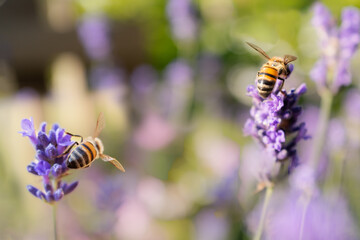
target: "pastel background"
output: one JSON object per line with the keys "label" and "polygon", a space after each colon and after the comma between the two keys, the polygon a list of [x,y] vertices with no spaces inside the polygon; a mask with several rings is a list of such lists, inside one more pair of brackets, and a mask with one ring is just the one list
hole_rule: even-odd
{"label": "pastel background", "polygon": [[[301,96],[299,104],[304,108],[301,117],[312,137],[296,146],[300,161],[305,164],[312,150],[321,101],[319,94],[319,84],[311,71],[321,57],[318,31],[314,22],[314,1],[306,0],[283,1],[207,0],[46,0],[40,1],[2,0],[0,7],[0,239],[52,239],[52,207],[31,195],[25,187],[30,184],[41,188],[41,179],[26,171],[35,154],[30,142],[19,134],[22,119],[33,117],[36,130],[44,120],[50,125],[56,123],[69,132],[87,137],[93,134],[98,114],[104,112],[106,126],[101,135],[107,154],[118,159],[126,169],[126,173],[122,173],[109,164],[97,159],[90,168],[70,171],[67,181],[79,181],[77,188],[58,203],[58,230],[60,239],[189,240],[216,240],[251,239],[257,226],[264,192],[255,193],[262,170],[268,168],[266,158],[250,136],[244,136],[243,127],[250,114],[251,98],[246,95],[247,86],[253,83],[257,72],[266,60],[244,43],[248,41],[259,45],[271,56],[289,54],[297,56],[293,73],[283,87],[288,90],[306,82],[308,92]],[[275,186],[264,228],[264,239],[291,239],[298,226],[297,217],[303,213],[296,204],[303,201],[309,206],[303,239],[358,239],[360,228],[360,147],[360,53],[355,51],[347,63],[351,74],[349,84],[339,89],[334,97],[323,150],[320,157],[321,168],[314,169],[302,163],[282,183]],[[328,0],[320,2],[329,9],[339,26],[343,7],[350,6],[360,8],[360,2],[351,0],[340,1]],[[310,188],[319,195],[309,202],[299,197],[298,190],[305,191]],[[317,178],[312,178],[313,171],[317,173]]]}

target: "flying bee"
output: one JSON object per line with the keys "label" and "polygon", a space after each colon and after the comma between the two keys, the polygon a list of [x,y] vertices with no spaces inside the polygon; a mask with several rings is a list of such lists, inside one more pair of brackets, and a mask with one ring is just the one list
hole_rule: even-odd
{"label": "flying bee", "polygon": [[69,147],[61,156],[65,155],[65,154],[69,153],[66,161],[67,167],[73,169],[86,168],[90,166],[95,159],[100,158],[104,161],[112,164],[121,171],[125,172],[125,170],[121,164],[115,159],[103,153],[104,149],[103,143],[98,137],[105,125],[104,118],[101,112],[98,117],[95,131],[93,136],[88,137],[84,140],[82,136],[73,134],[65,132],[73,137],[77,137],[81,138],[81,142],[76,142]]}
{"label": "flying bee", "polygon": [[251,43],[246,42],[249,46],[256,50],[268,60],[261,68],[259,72],[257,73],[257,77],[256,81],[258,92],[261,97],[266,98],[270,95],[274,88],[275,84],[278,79],[282,81],[280,86],[278,90],[282,89],[285,79],[287,79],[291,73],[293,69],[293,65],[289,63],[297,59],[297,57],[290,55],[285,55],[283,58],[275,56],[271,58],[259,47]]}

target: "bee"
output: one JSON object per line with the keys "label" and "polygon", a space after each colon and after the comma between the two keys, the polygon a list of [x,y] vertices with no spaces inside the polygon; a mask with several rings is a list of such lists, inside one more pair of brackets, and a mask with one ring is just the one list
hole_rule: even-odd
{"label": "bee", "polygon": [[103,153],[104,151],[104,147],[102,141],[98,137],[105,125],[104,118],[101,112],[98,117],[96,127],[93,136],[90,136],[85,139],[79,135],[75,135],[67,132],[65,133],[73,137],[77,137],[81,138],[81,142],[74,142],[61,156],[69,153],[66,161],[67,167],[73,169],[86,168],[90,166],[95,159],[100,158],[104,161],[112,164],[121,171],[125,172],[124,167],[115,159]]}
{"label": "bee", "polygon": [[278,90],[282,89],[285,79],[287,79],[291,73],[293,69],[293,65],[288,63],[296,60],[297,57],[290,55],[285,55],[283,58],[275,56],[271,58],[259,47],[251,43],[246,42],[249,46],[256,50],[268,60],[261,68],[259,72],[257,73],[257,77],[256,81],[258,92],[261,97],[266,98],[270,95],[274,88],[277,80],[282,80],[281,84]]}

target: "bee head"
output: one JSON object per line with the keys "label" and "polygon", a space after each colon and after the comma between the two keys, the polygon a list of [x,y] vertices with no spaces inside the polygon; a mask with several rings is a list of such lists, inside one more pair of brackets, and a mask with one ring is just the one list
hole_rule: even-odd
{"label": "bee head", "polygon": [[102,154],[104,151],[104,147],[102,142],[99,138],[95,138],[94,140],[95,142],[95,146],[100,154]]}

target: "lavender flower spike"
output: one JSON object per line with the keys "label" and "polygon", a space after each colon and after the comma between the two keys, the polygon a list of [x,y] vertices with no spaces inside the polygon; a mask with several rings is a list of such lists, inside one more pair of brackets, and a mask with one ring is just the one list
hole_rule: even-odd
{"label": "lavender flower spike", "polygon": [[167,7],[167,13],[172,29],[173,36],[176,40],[185,41],[193,41],[196,37],[198,25],[197,27],[197,21],[194,6],[192,6],[191,0],[169,0]]}
{"label": "lavender flower spike", "polygon": [[266,99],[261,98],[255,86],[250,85],[247,90],[248,94],[253,100],[253,105],[250,111],[251,116],[246,122],[244,128],[244,134],[252,136],[267,150],[268,154],[276,160],[282,162],[290,158],[289,171],[291,171],[299,162],[296,150],[296,145],[300,140],[309,138],[306,128],[305,123],[298,123],[297,120],[301,112],[301,107],[297,105],[298,98],[306,92],[306,85],[302,84],[296,89],[292,89],[289,93],[284,90],[272,94]]}
{"label": "lavender flower spike", "polygon": [[[349,85],[351,83],[350,62],[352,57],[355,53],[360,42],[360,12],[357,8],[349,7],[344,8],[342,12],[341,27],[337,28],[335,20],[328,9],[322,3],[316,3],[314,6],[314,15],[312,22],[316,29],[320,40],[320,47],[322,54],[320,58],[316,63],[310,73],[310,77],[314,80],[320,89],[325,88],[330,89],[333,93],[337,93],[340,87]],[[330,80],[328,76],[334,76]]]}
{"label": "lavender flower spike", "polygon": [[67,154],[61,156],[68,147],[72,145],[71,136],[66,134],[64,129],[60,128],[57,124],[53,125],[48,134],[46,132],[46,124],[44,121],[40,126],[40,130],[36,134],[32,118],[29,119],[23,119],[21,124],[23,131],[19,131],[24,136],[28,136],[34,147],[36,152],[34,161],[30,163],[27,167],[28,172],[42,177],[43,187],[44,190],[42,191],[30,185],[27,186],[28,191],[36,197],[43,200],[48,203],[52,203],[61,199],[65,195],[73,191],[79,182],[74,182],[68,185],[62,181],[62,177],[66,176],[68,169],[66,163]]}
{"label": "lavender flower spike", "polygon": [[108,20],[105,15],[98,14],[98,15],[95,14],[91,15],[85,15],[80,22],[78,28],[78,34],[87,54],[92,60],[99,61],[104,60],[108,58],[111,52],[110,33],[110,25]]}

